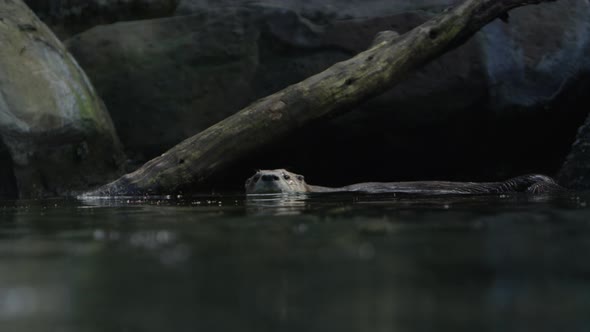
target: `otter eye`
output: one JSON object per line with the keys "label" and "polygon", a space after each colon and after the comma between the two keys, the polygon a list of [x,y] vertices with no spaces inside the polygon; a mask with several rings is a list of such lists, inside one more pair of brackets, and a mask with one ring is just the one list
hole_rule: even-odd
{"label": "otter eye", "polygon": [[300,175],[298,175],[297,178],[297,180],[302,181],[304,180],[304,176]]}
{"label": "otter eye", "polygon": [[259,180],[260,179],[260,175],[256,175],[253,177],[253,181],[255,182]]}
{"label": "otter eye", "polygon": [[289,180],[291,177],[287,174],[283,174],[283,178],[286,180]]}

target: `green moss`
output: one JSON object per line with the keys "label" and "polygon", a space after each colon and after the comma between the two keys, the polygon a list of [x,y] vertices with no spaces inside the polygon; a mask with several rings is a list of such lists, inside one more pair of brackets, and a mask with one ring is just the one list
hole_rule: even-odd
{"label": "green moss", "polygon": [[72,89],[76,103],[77,109],[79,113],[84,126],[102,126],[97,119],[97,113],[99,111],[94,103],[86,96],[84,96],[76,92],[75,89]]}
{"label": "green moss", "polygon": [[[73,71],[74,76],[77,76],[73,82],[68,85],[73,94],[76,101],[77,110],[79,114],[80,119],[85,127],[85,129],[92,129],[102,131],[112,131],[113,129],[106,114],[103,114],[103,109],[97,97],[93,95],[93,91],[89,90],[92,88],[85,85],[85,81],[74,65],[69,68]],[[77,86],[74,84],[80,84]]]}

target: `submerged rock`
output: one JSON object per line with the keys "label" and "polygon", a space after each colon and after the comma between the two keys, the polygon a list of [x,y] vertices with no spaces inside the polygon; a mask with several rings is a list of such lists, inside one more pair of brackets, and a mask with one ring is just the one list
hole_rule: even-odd
{"label": "submerged rock", "polygon": [[13,0],[0,3],[0,136],[12,159],[14,178],[20,197],[33,197],[68,194],[104,183],[120,173],[123,157],[120,144],[116,135],[110,118],[102,102],[95,93],[91,84],[76,62],[48,28],[31,12],[21,0]]}
{"label": "submerged rock", "polygon": [[[587,105],[569,109],[556,102],[574,86],[581,73],[590,71],[590,61],[584,55],[590,51],[590,4],[583,1],[565,0],[554,3],[526,7],[512,12],[507,24],[499,20],[493,22],[464,45],[436,60],[391,90],[369,101],[352,112],[324,124],[299,133],[249,161],[250,167],[290,167],[338,185],[333,179],[349,182],[366,180],[363,176],[370,170],[373,179],[390,181],[411,178],[479,179],[492,180],[529,172],[554,173],[569,146],[569,141]],[[312,75],[367,48],[378,31],[391,30],[403,34],[458,1],[452,0],[282,1],[180,0],[175,17],[100,26],[67,40],[67,45],[91,78],[109,108],[126,148],[141,161],[153,157],[189,136],[230,115],[253,101]],[[555,136],[543,135],[550,130]]]}

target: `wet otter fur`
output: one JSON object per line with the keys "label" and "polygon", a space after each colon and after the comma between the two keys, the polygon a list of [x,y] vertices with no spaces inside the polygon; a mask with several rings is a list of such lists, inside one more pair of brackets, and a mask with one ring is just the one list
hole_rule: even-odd
{"label": "wet otter fur", "polygon": [[354,184],[336,188],[311,185],[306,183],[303,176],[283,169],[261,170],[245,181],[246,194],[285,193],[291,194],[325,192],[347,192],[370,193],[397,193],[431,195],[458,195],[515,193],[520,192],[536,194],[566,191],[563,187],[559,186],[553,179],[547,176],[537,174],[520,176],[501,182],[461,182],[439,181],[391,182],[371,182]]}

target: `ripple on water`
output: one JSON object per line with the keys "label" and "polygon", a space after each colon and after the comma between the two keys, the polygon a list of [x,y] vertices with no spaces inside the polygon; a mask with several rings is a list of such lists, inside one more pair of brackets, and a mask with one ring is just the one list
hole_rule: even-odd
{"label": "ripple on water", "polygon": [[544,331],[560,326],[582,331],[590,324],[587,312],[590,296],[590,268],[583,253],[590,251],[590,194],[580,193],[556,197],[516,195],[445,197],[412,197],[385,195],[299,195],[158,197],[93,200],[2,202],[0,209],[0,325],[11,331],[47,330],[58,326],[64,331],[257,330],[315,331],[422,330],[466,330],[513,327]]}

